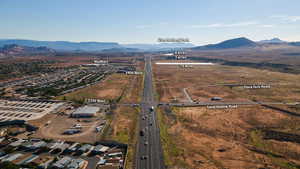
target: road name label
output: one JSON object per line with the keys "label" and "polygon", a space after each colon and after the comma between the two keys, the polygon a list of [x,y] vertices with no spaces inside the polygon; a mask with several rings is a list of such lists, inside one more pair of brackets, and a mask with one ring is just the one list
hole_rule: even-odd
{"label": "road name label", "polygon": [[238,105],[211,105],[206,107],[209,109],[234,109],[238,107]]}
{"label": "road name label", "polygon": [[271,85],[244,85],[243,88],[246,89],[270,89],[271,87]]}

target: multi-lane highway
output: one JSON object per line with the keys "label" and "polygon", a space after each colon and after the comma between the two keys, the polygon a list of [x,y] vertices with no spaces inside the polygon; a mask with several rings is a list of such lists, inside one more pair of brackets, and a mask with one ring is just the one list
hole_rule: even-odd
{"label": "multi-lane highway", "polygon": [[160,140],[159,124],[157,123],[157,119],[155,110],[151,110],[153,106],[155,108],[157,103],[155,101],[154,96],[154,92],[152,84],[152,76],[151,57],[145,55],[145,71],[144,84],[143,99],[141,105],[141,111],[139,119],[139,129],[140,129],[138,142],[136,154],[136,169],[163,169],[165,168],[163,160],[163,155]]}

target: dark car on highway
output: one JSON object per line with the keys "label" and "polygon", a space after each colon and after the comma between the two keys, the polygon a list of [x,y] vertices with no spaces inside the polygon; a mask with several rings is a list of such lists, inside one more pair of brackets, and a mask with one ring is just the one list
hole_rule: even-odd
{"label": "dark car on highway", "polygon": [[144,136],[144,130],[140,130],[140,136]]}

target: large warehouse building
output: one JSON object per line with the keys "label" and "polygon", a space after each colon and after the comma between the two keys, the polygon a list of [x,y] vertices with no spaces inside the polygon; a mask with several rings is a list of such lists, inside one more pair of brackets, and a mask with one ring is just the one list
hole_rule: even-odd
{"label": "large warehouse building", "polygon": [[79,108],[71,114],[71,117],[78,118],[85,117],[83,118],[88,117],[94,117],[96,114],[100,109],[99,107],[85,106],[83,107],[81,107]]}

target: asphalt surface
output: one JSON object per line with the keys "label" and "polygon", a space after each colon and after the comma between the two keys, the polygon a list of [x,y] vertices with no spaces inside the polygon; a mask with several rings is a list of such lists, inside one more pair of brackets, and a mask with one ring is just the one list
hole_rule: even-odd
{"label": "asphalt surface", "polygon": [[202,102],[184,103],[159,103],[159,105],[177,106],[178,107],[190,107],[213,106],[218,106],[235,105],[241,105],[239,106],[248,105],[295,105],[300,104],[299,102],[288,103],[284,102],[258,102],[247,101],[243,102]]}
{"label": "asphalt surface", "polygon": [[[167,106],[186,107],[194,107],[209,106],[213,106],[232,105],[238,105],[243,106],[243,105],[247,106],[252,105],[289,105],[289,106],[294,105],[299,105],[300,103],[300,102],[262,102],[260,101],[256,102],[252,101],[236,102],[222,102],[224,101],[219,102],[215,102],[211,101],[212,102],[187,102],[171,103],[161,102],[156,105],[159,106]],[[129,106],[133,107],[137,106],[141,106],[141,104],[137,103],[125,103],[123,104],[116,104],[119,106]]]}
{"label": "asphalt surface", "polygon": [[163,154],[160,139],[159,125],[157,122],[157,116],[155,110],[153,111],[150,110],[152,106],[155,107],[158,105],[154,98],[154,92],[152,84],[152,75],[151,58],[145,55],[145,71],[144,84],[143,99],[141,105],[141,110],[139,120],[139,129],[145,131],[142,137],[139,131],[139,136],[136,154],[136,169],[165,169],[163,158]]}

